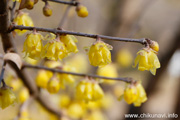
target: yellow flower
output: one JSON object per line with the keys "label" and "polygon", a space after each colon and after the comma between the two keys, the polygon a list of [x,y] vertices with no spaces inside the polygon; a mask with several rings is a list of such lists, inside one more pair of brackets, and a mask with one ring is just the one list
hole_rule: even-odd
{"label": "yellow flower", "polygon": [[91,81],[86,81],[84,80],[82,81],[77,85],[76,90],[76,96],[77,98],[85,101],[86,102],[91,101],[95,101],[103,98],[104,96],[104,95],[103,91],[99,85],[99,84],[94,81],[93,82]]}
{"label": "yellow flower", "polygon": [[[15,24],[19,25],[28,26],[32,26],[33,28],[34,25],[32,20],[27,13],[22,12],[18,12],[20,13],[15,17],[14,22]],[[24,34],[27,30],[16,30],[14,31],[18,33],[18,35],[20,35]]]}
{"label": "yellow flower", "polygon": [[47,87],[48,92],[52,94],[57,93],[58,92],[60,88],[60,84],[57,78],[55,77],[51,77],[53,78],[49,80]]}
{"label": "yellow flower", "polygon": [[43,88],[47,88],[47,86],[48,82],[53,75],[53,73],[49,71],[41,70],[38,72],[38,74],[36,78],[36,82],[37,86]]}
{"label": "yellow flower", "polygon": [[88,15],[88,11],[86,7],[82,5],[78,5],[80,6],[77,6],[76,11],[77,11],[77,15],[80,17],[87,17]]}
{"label": "yellow flower", "polygon": [[44,6],[43,9],[43,14],[48,17],[52,15],[52,10],[49,4],[48,4]]}
{"label": "yellow flower", "polygon": [[78,52],[77,45],[76,47],[76,42],[78,42],[76,38],[72,35],[62,35],[61,34],[60,39],[64,44],[66,48],[68,53],[73,52],[75,53]]}
{"label": "yellow flower", "polygon": [[48,60],[50,61],[46,61],[44,65],[50,68],[52,68],[61,67],[62,65],[62,63],[58,61],[54,61]]}
{"label": "yellow flower", "polygon": [[138,94],[138,98],[135,102],[134,100],[134,106],[139,107],[137,106],[141,106],[141,103],[143,103],[148,100],[147,99],[146,93],[143,87],[139,82],[136,86]]}
{"label": "yellow flower", "polygon": [[68,115],[72,118],[75,119],[81,118],[84,114],[85,112],[85,110],[81,104],[77,103],[74,103],[70,104],[70,105],[67,110]]}
{"label": "yellow flower", "polygon": [[[115,64],[109,64],[103,67],[99,67],[97,70],[97,74],[101,76],[110,77],[118,77],[117,69],[116,68]],[[107,83],[112,84],[116,82],[113,80],[107,80],[103,79],[103,82],[109,84]]]}
{"label": "yellow flower", "polygon": [[34,59],[39,59],[40,57],[40,56],[42,49],[43,45],[42,47],[42,40],[41,42],[42,36],[42,35],[38,33],[35,32],[35,33],[28,34],[26,39],[24,43],[23,50],[23,51],[25,54],[25,56],[29,56],[27,57]]}
{"label": "yellow flower", "polygon": [[[74,83],[75,79],[73,75],[60,73],[59,72],[58,77],[63,87],[65,84],[70,84]],[[63,71],[74,72],[76,72],[75,68],[72,67],[66,64],[62,66],[61,66]]]}
{"label": "yellow flower", "polygon": [[6,83],[11,87],[12,87],[13,92],[14,91],[17,91],[21,88],[22,84],[21,80],[18,78],[10,74],[11,75],[7,75],[5,79]]}
{"label": "yellow flower", "polygon": [[124,93],[124,100],[129,104],[133,104],[131,103],[135,104],[133,105],[137,107],[141,105],[141,103],[145,103],[143,102],[147,101],[147,97],[144,89],[140,82],[136,82],[138,83],[128,84],[129,85],[125,88]]}
{"label": "yellow flower", "polygon": [[60,40],[55,39],[51,41],[46,44],[43,49],[42,57],[46,57],[51,60],[59,60],[57,59],[61,60],[65,57],[67,56],[67,51],[64,45]]}
{"label": "yellow flower", "polygon": [[138,97],[138,93],[136,87],[134,86],[130,86],[126,87],[126,89],[124,91],[124,99],[128,104],[132,104]]}
{"label": "yellow flower", "polygon": [[110,63],[111,63],[111,54],[110,50],[112,50],[112,46],[109,45],[104,43],[105,42],[100,41],[96,41],[90,48],[88,53],[89,57],[89,62],[90,60],[91,65],[95,66],[99,66],[101,67],[106,65]]}
{"label": "yellow flower", "polygon": [[62,108],[64,108],[68,107],[69,103],[70,105],[71,100],[69,96],[65,94],[64,94],[60,96],[59,106]]}
{"label": "yellow flower", "polygon": [[150,71],[154,76],[156,73],[156,69],[159,68],[160,68],[160,63],[156,54],[152,49],[142,49],[144,50],[140,50],[137,54],[137,56],[135,60],[133,68],[134,67],[138,66],[136,65],[139,64],[138,69],[138,70],[142,71],[147,70],[149,71],[150,69]]}
{"label": "yellow flower", "polygon": [[85,55],[80,53],[77,53],[77,54],[73,56],[73,57],[68,59],[67,61],[68,65],[76,69],[76,72],[83,73],[87,73],[89,69],[87,68],[89,68],[89,64],[87,59]]}
{"label": "yellow flower", "polygon": [[11,90],[10,88],[6,87],[1,87],[0,90],[0,107],[3,109],[9,106],[10,105],[14,104],[16,100],[16,96],[15,95]]}
{"label": "yellow flower", "polygon": [[32,65],[37,65],[38,64],[38,60],[33,59],[29,57],[25,57],[24,60],[28,63]]}
{"label": "yellow flower", "polygon": [[29,97],[30,95],[28,89],[24,87],[24,88],[21,89],[19,93],[19,99],[20,103],[24,103]]}
{"label": "yellow flower", "polygon": [[132,59],[133,61],[132,55],[129,50],[125,49],[121,49],[117,54],[117,61],[119,65],[126,68],[130,66],[132,63]]}

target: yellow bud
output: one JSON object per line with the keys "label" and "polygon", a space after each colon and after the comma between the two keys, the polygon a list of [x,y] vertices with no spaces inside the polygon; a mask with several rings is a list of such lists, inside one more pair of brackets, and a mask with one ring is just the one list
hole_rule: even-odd
{"label": "yellow bud", "polygon": [[[29,26],[33,27],[34,25],[32,20],[27,13],[21,12],[19,12],[19,15],[18,13],[13,22],[18,25]],[[27,30],[16,30],[14,31],[18,33],[18,35],[20,35],[24,34]]]}
{"label": "yellow bud", "polygon": [[47,88],[47,86],[48,82],[53,75],[53,73],[48,71],[42,70],[41,69],[38,73],[37,77],[36,78],[36,82],[37,86],[43,88]]}
{"label": "yellow bud", "polygon": [[44,65],[50,68],[52,68],[61,67],[62,65],[62,63],[58,61],[46,61]]}
{"label": "yellow bud", "polygon": [[9,84],[9,86],[13,88],[12,90],[14,91],[18,91],[22,85],[22,83],[20,79],[16,78],[12,78]]}
{"label": "yellow bud", "polygon": [[55,77],[54,77],[50,80],[49,81],[47,87],[48,92],[52,94],[57,93],[59,91],[60,87],[60,85],[58,79]]}
{"label": "yellow bud", "polygon": [[43,14],[48,17],[52,15],[52,10],[49,5],[45,5],[43,8]]}
{"label": "yellow bud", "polygon": [[126,68],[130,66],[132,63],[133,57],[132,59],[132,54],[126,49],[121,49],[117,54],[117,61],[119,65]]}
{"label": "yellow bud", "polygon": [[80,6],[77,6],[76,11],[77,11],[77,15],[80,17],[87,17],[88,15],[88,11],[86,7],[82,5],[78,5]]}
{"label": "yellow bud", "polygon": [[88,73],[86,72],[90,69],[87,68],[89,68],[88,64],[89,66],[88,61],[85,55],[80,53],[78,53],[71,58],[67,60],[68,65],[77,70],[76,71],[76,72],[83,73]]}
{"label": "yellow bud", "polygon": [[21,89],[19,93],[19,99],[20,103],[24,103],[29,97],[30,96],[29,93],[28,89],[24,87],[24,88]]}
{"label": "yellow bud", "polygon": [[74,119],[78,119],[84,115],[85,111],[81,105],[77,103],[72,103],[68,108],[67,112],[70,117]]}
{"label": "yellow bud", "polygon": [[152,41],[150,45],[150,49],[151,48],[157,52],[159,51],[159,45],[156,41]]}
{"label": "yellow bud", "polygon": [[10,105],[14,104],[16,100],[16,96],[15,95],[11,90],[11,89],[7,87],[8,88],[2,87],[0,89],[0,107],[3,109],[9,106]]}
{"label": "yellow bud", "polygon": [[[111,63],[103,67],[99,67],[97,70],[97,74],[101,76],[110,77],[118,77],[118,74],[117,69],[115,65],[116,64],[111,64]],[[114,80],[107,80],[103,79],[103,83],[112,84],[116,83],[115,82]]]}
{"label": "yellow bud", "polygon": [[30,10],[31,9],[33,9],[34,5],[34,0],[26,0],[25,5],[26,8]]}
{"label": "yellow bud", "polygon": [[25,57],[24,60],[28,63],[32,65],[37,65],[38,61],[38,60],[33,59],[29,57]]}
{"label": "yellow bud", "polygon": [[69,96],[64,94],[65,95],[62,95],[60,96],[60,100],[59,104],[61,108],[65,108],[69,106],[67,105],[69,105],[71,101]]}

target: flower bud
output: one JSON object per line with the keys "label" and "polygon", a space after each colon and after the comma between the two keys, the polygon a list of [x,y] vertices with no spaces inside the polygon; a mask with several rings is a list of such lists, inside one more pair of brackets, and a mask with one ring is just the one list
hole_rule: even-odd
{"label": "flower bud", "polygon": [[55,77],[53,77],[48,83],[47,88],[48,92],[52,94],[55,93],[57,93],[59,91],[60,87],[60,85],[58,79]]}
{"label": "flower bud", "polygon": [[87,17],[88,15],[88,11],[86,7],[82,5],[78,5],[76,9],[77,13],[78,16],[81,17]]}
{"label": "flower bud", "polygon": [[28,89],[24,87],[24,89],[23,87],[19,93],[19,99],[20,103],[24,103],[29,97],[30,96],[29,93]]}
{"label": "flower bud", "polygon": [[43,14],[48,17],[52,15],[52,10],[49,5],[50,4],[46,4],[43,8]]}
{"label": "flower bud", "polygon": [[150,45],[150,49],[151,48],[157,52],[159,51],[159,45],[156,41],[152,41]]}
{"label": "flower bud", "polygon": [[4,87],[6,88],[2,87],[0,89],[0,108],[4,109],[5,108],[12,104],[14,104],[16,100],[16,96],[15,95],[11,90],[11,88],[7,87],[8,88]]}
{"label": "flower bud", "polygon": [[26,8],[30,10],[31,9],[33,9],[34,5],[34,0],[26,0],[25,5]]}

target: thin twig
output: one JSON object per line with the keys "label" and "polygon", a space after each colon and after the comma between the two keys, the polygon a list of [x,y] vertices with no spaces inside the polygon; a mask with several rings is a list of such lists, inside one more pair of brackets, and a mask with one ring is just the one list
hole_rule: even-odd
{"label": "thin twig", "polygon": [[33,99],[35,99],[31,96],[32,97],[28,98],[24,103],[23,102],[19,108],[18,115],[13,119],[15,120],[19,120],[20,116],[21,118],[21,114],[24,110],[28,109],[28,107],[32,102]]}
{"label": "thin twig", "polygon": [[96,39],[97,37],[107,40],[121,41],[124,42],[133,42],[143,44],[143,45],[147,43],[146,42],[145,38],[137,39],[126,38],[114,37],[102,35],[88,34],[87,33],[75,32],[63,30],[52,29],[46,28],[37,27],[33,27],[18,25],[12,25],[10,30],[8,31],[10,32],[16,29],[23,30],[32,30],[36,29],[38,31],[46,32],[50,32],[56,34],[67,34],[79,36],[94,38]]}
{"label": "thin twig", "polygon": [[[77,6],[79,3],[80,2],[74,1],[67,1],[55,0],[48,0],[46,1],[54,2],[58,3],[65,4],[73,6]],[[43,0],[43,1],[44,1],[45,0]]]}
{"label": "thin twig", "polygon": [[69,5],[66,9],[63,15],[59,24],[60,29],[64,24],[67,18],[67,16],[69,12],[69,11],[72,6]]}
{"label": "thin twig", "polygon": [[116,78],[101,76],[89,74],[79,73],[64,71],[59,69],[55,69],[42,66],[36,66],[28,64],[24,64],[22,68],[22,69],[25,68],[29,68],[42,69],[54,72],[61,73],[69,74],[77,76],[87,77],[94,78],[106,79],[111,80],[123,81],[124,82],[131,83],[132,82],[132,78]]}
{"label": "thin twig", "polygon": [[15,9],[16,5],[16,1],[14,2],[13,3],[11,10],[11,14],[10,12],[11,16],[11,22],[13,22],[14,18]]}
{"label": "thin twig", "polygon": [[5,68],[6,62],[4,60],[3,63],[0,76],[0,85],[1,87],[1,83],[4,77]]}

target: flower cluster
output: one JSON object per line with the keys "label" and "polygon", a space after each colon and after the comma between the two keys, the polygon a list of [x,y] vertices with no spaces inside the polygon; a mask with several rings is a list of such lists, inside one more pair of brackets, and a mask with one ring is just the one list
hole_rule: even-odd
{"label": "flower cluster", "polygon": [[143,87],[140,82],[134,82],[136,83],[128,84],[124,91],[124,99],[128,104],[132,104],[133,102],[134,106],[138,107],[142,105],[141,104],[145,102],[146,100],[147,102],[147,98],[146,93]]}
{"label": "flower cluster", "polygon": [[[34,32],[32,33],[27,35],[27,37],[24,43],[24,46],[23,51],[25,54],[25,56],[30,58],[38,60],[40,57],[45,58],[47,58],[51,60],[61,60],[65,57],[68,56],[69,53],[74,52],[74,53],[78,52],[77,46],[76,45],[77,39],[72,35],[63,35],[59,37],[58,35],[56,38],[54,34],[53,34],[49,37],[50,36],[43,38],[43,37],[40,33]],[[44,46],[43,47],[42,41],[43,39],[48,40],[47,44]]]}
{"label": "flower cluster", "polygon": [[[53,74],[52,72],[44,70],[40,70],[37,75],[36,80],[37,87],[38,86],[42,88],[47,89],[49,93],[54,94],[52,93],[56,93],[58,92],[60,88],[65,88],[65,84],[66,85],[74,83],[75,78],[73,76],[68,74],[58,73]],[[72,67],[66,64],[61,64],[60,62],[56,61],[48,61],[45,63],[45,67],[46,66],[50,68],[54,68],[66,71],[74,71],[76,70]]]}

